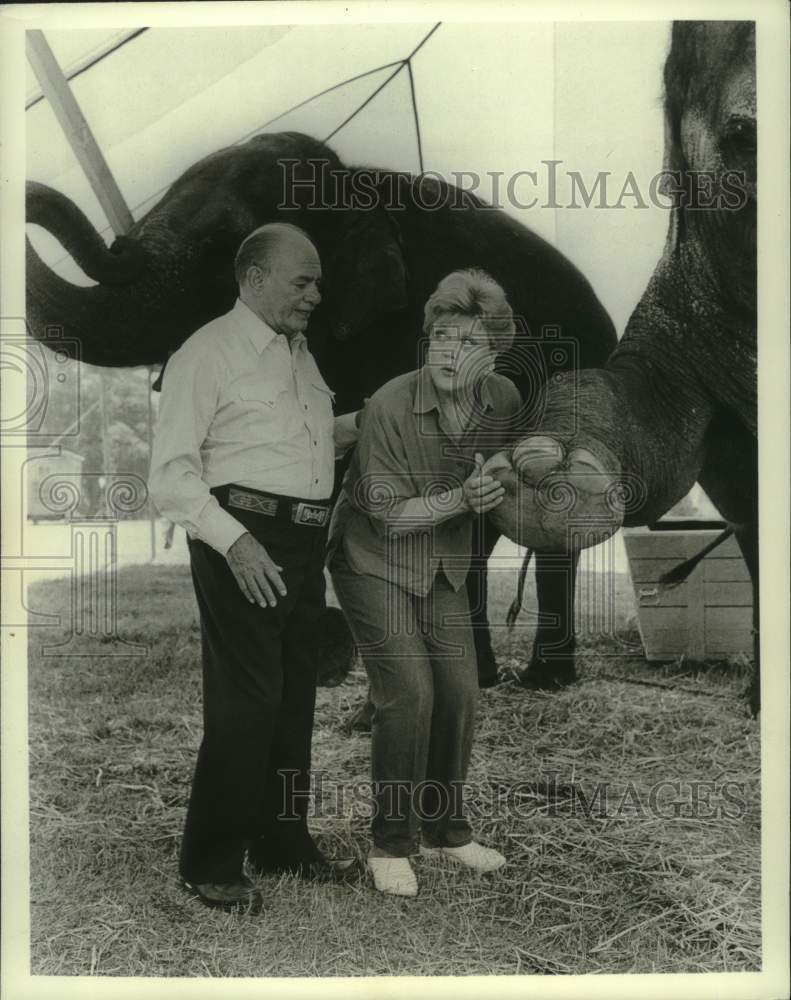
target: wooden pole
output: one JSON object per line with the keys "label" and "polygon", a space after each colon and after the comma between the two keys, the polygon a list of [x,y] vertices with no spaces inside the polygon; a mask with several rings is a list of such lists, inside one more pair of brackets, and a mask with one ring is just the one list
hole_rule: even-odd
{"label": "wooden pole", "polygon": [[86,175],[116,235],[124,235],[133,225],[133,218],[70,88],[68,82],[52,52],[41,30],[27,30],[26,35],[26,49],[29,62],[37,78],[42,91],[47,98],[77,159]]}
{"label": "wooden pole", "polygon": [[[123,235],[132,227],[133,218],[63,72],[41,30],[27,30],[26,35],[26,51],[28,60],[47,99],[115,234]],[[105,377],[104,369],[99,369],[100,390],[99,399],[101,420],[105,507],[109,511],[106,503],[108,482],[111,471]]]}
{"label": "wooden pole", "polygon": [[[154,421],[153,416],[152,393],[151,384],[152,380],[153,366],[147,366],[147,377],[146,381],[147,401],[147,435],[149,458],[150,459],[153,447],[153,429]],[[150,560],[153,562],[156,556],[156,536],[155,531],[156,519],[156,515],[153,503],[149,494],[148,503],[149,535],[150,543]]]}
{"label": "wooden pole", "polygon": [[106,394],[105,373],[104,368],[99,368],[100,398],[100,408],[103,475],[103,505],[106,516],[112,516],[108,499],[109,491],[109,479],[111,472],[111,467],[110,445],[108,433],[108,420]]}

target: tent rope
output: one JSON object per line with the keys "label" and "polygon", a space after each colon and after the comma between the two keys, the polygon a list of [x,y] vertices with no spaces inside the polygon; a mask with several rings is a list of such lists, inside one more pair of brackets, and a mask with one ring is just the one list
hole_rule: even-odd
{"label": "tent rope", "polygon": [[405,62],[409,62],[427,42],[438,29],[443,22],[437,22],[432,28],[407,57],[406,56]]}
{"label": "tent rope", "polygon": [[424,167],[421,137],[418,111],[416,98],[414,78],[411,61],[407,61],[407,66],[412,104],[417,146],[417,150],[420,174],[424,174]]}
{"label": "tent rope", "polygon": [[[398,67],[363,103],[325,138],[325,142],[332,138],[371,102],[400,72],[406,66],[408,71],[417,144],[420,173],[424,171],[421,136],[411,60],[439,28],[442,22],[437,22],[415,47],[409,55],[403,59],[384,64],[346,79],[307,98],[280,113],[234,141],[231,145],[238,145],[294,111],[321,97],[346,85],[394,66]],[[133,215],[145,206],[154,201],[172,186],[172,181],[130,209]],[[142,29],[119,43],[115,48],[119,48],[134,37],[149,29]],[[67,253],[55,261],[51,266],[56,267],[72,256]],[[111,231],[112,227],[108,225],[97,231],[101,236]],[[111,50],[94,60],[97,62],[115,50]],[[90,67],[86,66],[77,71],[76,75]]]}
{"label": "tent rope", "polygon": [[[88,59],[82,64],[78,65],[70,71],[64,74],[68,82],[79,76],[128,43],[151,29],[145,27],[140,29],[133,31],[108,48],[104,50],[94,57]],[[25,106],[25,111],[29,110],[36,105],[45,99],[45,95],[42,93],[29,101]]]}
{"label": "tent rope", "polygon": [[346,119],[324,138],[323,142],[327,142],[332,138],[342,129],[348,124],[398,75],[407,63],[406,60],[399,62],[397,69],[366,98]]}
{"label": "tent rope", "polygon": [[[400,68],[403,66],[403,60],[397,60],[374,68],[346,79],[306,98],[246,133],[234,141],[230,145],[239,145],[259,133],[270,125],[315,100],[350,83],[382,71],[396,65]],[[130,210],[134,213],[155,200],[169,189],[172,184],[171,181],[136,205]],[[110,227],[108,226],[98,231],[102,234],[108,233]],[[70,255],[67,254],[55,263],[59,264]]]}
{"label": "tent rope", "polygon": [[402,60],[395,60],[346,79],[319,92],[301,101],[270,119],[236,141],[235,144],[241,143],[253,135],[296,110],[325,95],[346,85],[394,66],[402,64]]}
{"label": "tent rope", "polygon": [[324,141],[329,141],[355,117],[406,67],[409,79],[410,91],[416,136],[419,170],[422,175],[424,167],[419,119],[412,66],[412,60],[417,53],[428,41],[438,29],[442,22],[437,22],[412,51],[399,65],[397,69],[349,116],[326,137]]}

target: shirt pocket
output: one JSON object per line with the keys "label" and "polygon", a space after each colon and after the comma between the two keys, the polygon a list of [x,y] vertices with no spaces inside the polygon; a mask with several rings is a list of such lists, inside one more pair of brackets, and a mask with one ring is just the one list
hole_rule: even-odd
{"label": "shirt pocket", "polygon": [[233,382],[229,388],[230,394],[234,400],[243,405],[253,403],[261,404],[273,410],[278,404],[279,397],[288,390],[288,386],[282,379],[270,377],[262,377],[242,376]]}
{"label": "shirt pocket", "polygon": [[324,381],[320,376],[311,376],[310,381],[314,398],[321,412],[325,415],[328,413],[332,415],[334,406],[335,394]]}
{"label": "shirt pocket", "polygon": [[215,423],[214,436],[219,440],[236,445],[245,442],[250,446],[269,445],[286,440],[295,434],[295,425],[299,421],[296,398],[289,382],[275,373],[244,373],[231,380],[226,389],[226,406]]}

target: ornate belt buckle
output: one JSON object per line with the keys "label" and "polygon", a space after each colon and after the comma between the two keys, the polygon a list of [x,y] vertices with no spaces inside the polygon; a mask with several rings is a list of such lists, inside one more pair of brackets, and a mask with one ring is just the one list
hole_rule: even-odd
{"label": "ornate belt buckle", "polygon": [[295,504],[292,510],[292,519],[294,523],[299,524],[322,527],[326,523],[329,512],[328,508],[301,502]]}

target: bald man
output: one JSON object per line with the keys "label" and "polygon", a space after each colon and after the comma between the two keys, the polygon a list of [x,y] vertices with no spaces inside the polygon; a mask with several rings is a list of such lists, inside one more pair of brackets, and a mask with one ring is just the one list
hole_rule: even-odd
{"label": "bald man", "polygon": [[329,862],[314,844],[307,827],[310,758],[318,653],[316,639],[325,607],[323,567],[335,457],[355,443],[356,414],[333,418],[333,396],[308,349],[305,333],[310,315],[320,300],[321,265],[316,248],[304,232],[287,224],[270,224],[254,231],[242,243],[234,260],[239,296],[232,310],[196,331],[169,360],[163,384],[149,480],[151,495],[162,515],[186,528],[202,633],[204,733],[195,770],[181,850],[180,871],[184,884],[209,906],[259,911],[263,897],[244,871],[245,853],[253,873],[289,871],[310,877],[342,869],[344,862]]}

